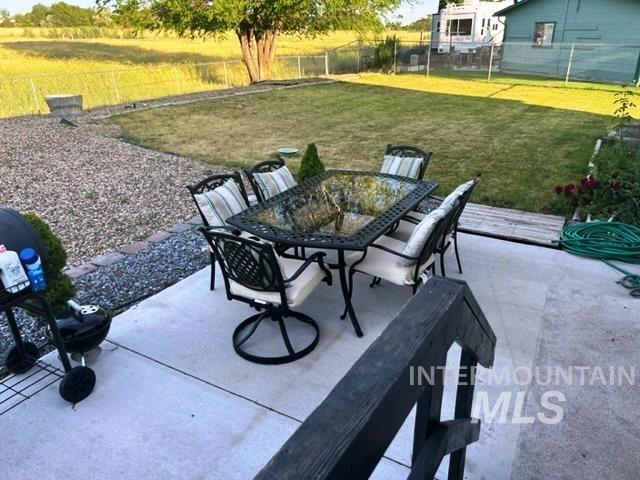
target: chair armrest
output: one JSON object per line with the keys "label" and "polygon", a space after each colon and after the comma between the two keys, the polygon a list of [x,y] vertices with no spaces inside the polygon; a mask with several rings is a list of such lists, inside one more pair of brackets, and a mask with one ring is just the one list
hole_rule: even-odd
{"label": "chair armrest", "polygon": [[384,246],[376,244],[373,244],[368,247],[371,248],[376,248],[408,260],[412,260],[417,262],[419,259],[419,257],[413,257],[406,255]]}
{"label": "chair armrest", "polygon": [[288,284],[295,280],[313,263],[317,263],[321,269],[325,274],[325,280],[329,286],[332,284],[332,277],[331,273],[324,263],[323,258],[327,254],[323,252],[315,252],[307,258],[304,262],[291,277],[284,279],[285,284]]}
{"label": "chair armrest", "polygon": [[[231,233],[236,235],[240,235],[242,231],[239,228],[230,226],[202,226],[197,229],[201,232],[207,232],[223,230]],[[254,238],[259,240],[259,238],[257,237],[252,237]]]}

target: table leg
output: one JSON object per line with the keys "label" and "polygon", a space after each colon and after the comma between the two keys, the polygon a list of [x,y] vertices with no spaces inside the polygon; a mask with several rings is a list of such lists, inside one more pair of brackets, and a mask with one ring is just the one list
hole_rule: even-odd
{"label": "table leg", "polygon": [[363,333],[357,320],[351,301],[351,295],[347,284],[346,265],[344,254],[344,250],[340,249],[338,252],[338,267],[342,291],[345,303],[345,308],[348,313],[357,336],[362,338]]}

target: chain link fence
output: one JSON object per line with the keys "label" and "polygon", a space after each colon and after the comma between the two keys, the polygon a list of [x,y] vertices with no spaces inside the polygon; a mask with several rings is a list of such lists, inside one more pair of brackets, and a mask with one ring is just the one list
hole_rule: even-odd
{"label": "chain link fence", "polygon": [[500,45],[451,43],[444,53],[440,53],[427,42],[416,43],[397,41],[392,44],[393,54],[386,58],[388,65],[380,64],[385,60],[375,55],[381,43],[354,43],[328,52],[329,72],[333,74],[385,70],[397,73],[414,72],[456,74],[495,81],[506,79],[523,81],[530,80],[559,80],[567,84],[574,82],[599,82],[640,86],[640,45],[568,44],[555,44],[548,46],[540,46],[529,43],[504,43]]}
{"label": "chain link fence", "polygon": [[[244,63],[240,60],[208,63],[148,66],[106,71],[50,74],[0,78],[0,117],[6,117],[48,112],[45,96],[65,93],[82,94],[85,108],[141,101],[170,96],[202,92],[249,85],[249,79]],[[326,54],[317,56],[288,56],[278,57],[272,69],[273,79],[291,79],[315,77],[326,74]]]}

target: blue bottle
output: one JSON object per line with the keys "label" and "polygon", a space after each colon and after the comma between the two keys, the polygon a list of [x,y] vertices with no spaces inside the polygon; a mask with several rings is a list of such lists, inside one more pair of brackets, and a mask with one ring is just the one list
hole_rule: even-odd
{"label": "blue bottle", "polygon": [[20,259],[26,267],[28,277],[31,283],[31,287],[33,291],[37,292],[45,290],[47,286],[43,268],[39,256],[33,248],[25,248],[20,253]]}

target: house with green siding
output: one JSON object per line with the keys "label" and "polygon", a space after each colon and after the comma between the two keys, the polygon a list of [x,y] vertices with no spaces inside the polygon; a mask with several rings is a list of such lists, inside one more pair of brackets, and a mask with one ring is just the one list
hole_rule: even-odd
{"label": "house with green siding", "polygon": [[506,26],[503,46],[500,55],[499,67],[502,72],[576,80],[589,80],[624,83],[638,82],[640,74],[640,0],[522,0],[495,13],[495,17],[505,17]]}

